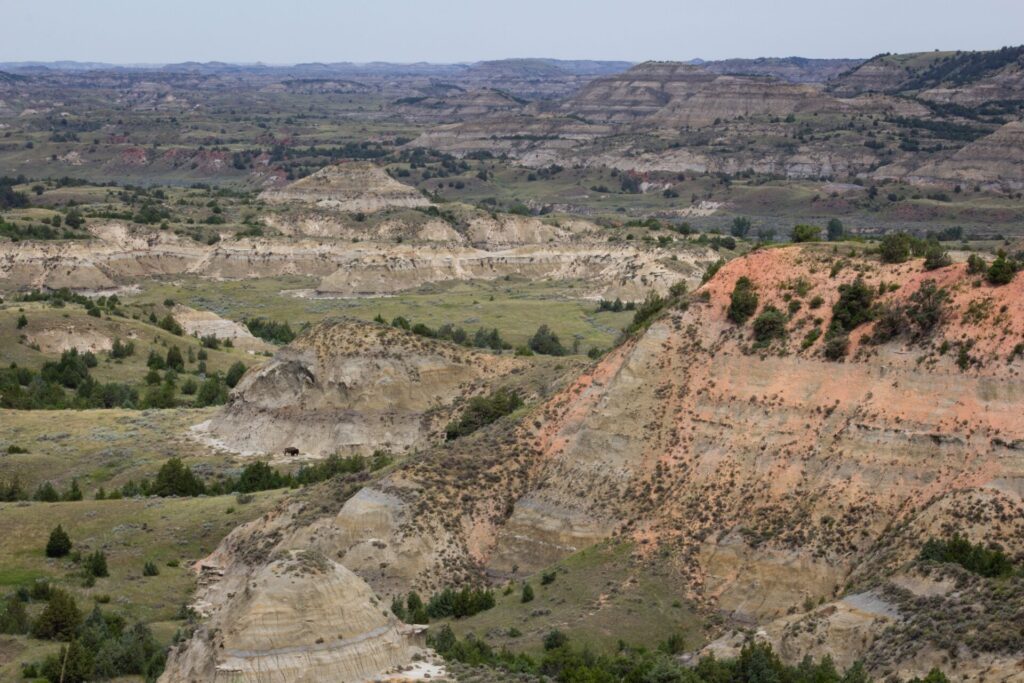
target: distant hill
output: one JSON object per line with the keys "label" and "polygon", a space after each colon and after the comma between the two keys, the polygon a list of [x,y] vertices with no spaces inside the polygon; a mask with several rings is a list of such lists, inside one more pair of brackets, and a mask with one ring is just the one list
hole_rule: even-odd
{"label": "distant hill", "polygon": [[879,55],[837,76],[829,85],[830,91],[839,96],[849,97],[871,92],[917,96],[924,100],[974,106],[987,102],[1024,99],[1024,45],[989,51],[962,51]]}

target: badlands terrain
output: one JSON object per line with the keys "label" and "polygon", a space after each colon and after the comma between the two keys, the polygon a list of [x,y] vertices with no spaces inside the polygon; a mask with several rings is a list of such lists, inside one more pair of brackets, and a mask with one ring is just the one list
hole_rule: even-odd
{"label": "badlands terrain", "polygon": [[1024,124],[1024,47],[991,51],[894,54],[851,60],[775,59],[639,63],[523,59],[450,65],[312,64],[267,67],[192,63],[133,68],[99,64],[0,64],[0,522],[0,680],[293,681],[923,681],[1024,682]]}

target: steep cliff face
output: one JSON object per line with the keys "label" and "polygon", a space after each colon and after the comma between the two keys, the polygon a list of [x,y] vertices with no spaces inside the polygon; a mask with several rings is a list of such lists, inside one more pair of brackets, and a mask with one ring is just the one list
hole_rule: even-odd
{"label": "steep cliff face", "polygon": [[[790,616],[807,601],[827,603],[818,632],[843,662],[866,657],[876,676],[889,671],[924,674],[955,635],[956,622],[936,621],[930,631],[916,630],[922,615],[914,600],[885,586],[901,582],[925,538],[959,532],[976,541],[999,543],[1012,557],[1024,554],[1024,425],[1018,412],[1024,397],[1024,359],[1014,351],[1024,335],[1024,278],[1002,287],[977,286],[962,264],[925,272],[918,260],[895,266],[846,258],[825,249],[795,247],[760,251],[728,264],[683,309],[672,310],[514,425],[507,423],[421,454],[317,520],[261,523],[237,530],[221,553],[239,563],[251,546],[271,552],[312,548],[348,567],[382,593],[436,587],[538,569],[574,551],[613,536],[631,539],[639,549],[635,561],[658,563],[700,605],[736,623],[761,623],[792,660],[823,649],[818,639],[796,637]],[[827,327],[841,290],[859,277],[874,294],[876,304],[909,313],[883,343],[872,343],[878,322],[855,327],[842,363],[825,359],[824,341],[807,333]],[[736,326],[725,314],[738,278],[749,277],[759,297],[758,314],[771,305],[784,312],[769,342],[756,342],[751,322]],[[987,665],[1002,672],[1021,649],[1012,639],[978,637],[965,646],[978,659],[962,658],[954,670],[970,680],[1013,680],[982,676]],[[836,614],[853,614],[876,625],[880,614],[901,626],[873,641]],[[980,609],[974,628],[993,633],[1022,614],[1016,601],[1009,613]],[[976,600],[948,590],[934,599],[953,610]],[[936,320],[926,331],[914,320]]]}

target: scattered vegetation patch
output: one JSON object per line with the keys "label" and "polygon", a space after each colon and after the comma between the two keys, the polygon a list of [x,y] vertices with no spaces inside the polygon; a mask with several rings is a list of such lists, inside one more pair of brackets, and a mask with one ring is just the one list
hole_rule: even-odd
{"label": "scattered vegetation patch", "polygon": [[466,408],[458,420],[452,422],[445,428],[446,439],[450,441],[472,433],[483,427],[496,421],[502,417],[513,412],[524,404],[517,392],[506,388],[501,388],[487,396],[471,397]]}
{"label": "scattered vegetation patch", "polygon": [[748,277],[742,276],[735,283],[727,313],[728,319],[741,326],[754,314],[757,309],[759,298],[753,283]]}
{"label": "scattered vegetation patch", "polygon": [[930,539],[926,541],[919,555],[919,560],[947,563],[954,563],[978,575],[991,578],[1012,575],[1015,571],[1012,561],[1000,548],[987,547],[981,544],[973,544],[964,537],[956,534],[947,539]]}

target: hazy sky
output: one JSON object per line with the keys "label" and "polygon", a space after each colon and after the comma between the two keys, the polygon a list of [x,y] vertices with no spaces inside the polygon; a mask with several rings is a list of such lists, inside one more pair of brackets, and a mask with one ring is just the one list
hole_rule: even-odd
{"label": "hazy sky", "polygon": [[29,0],[0,0],[0,61],[72,59],[124,63],[162,63],[188,60],[279,63],[346,61],[447,62],[531,56],[543,57],[639,60],[773,56],[866,57],[879,53],[950,49],[988,49],[1024,42],[1024,0],[697,0]]}

